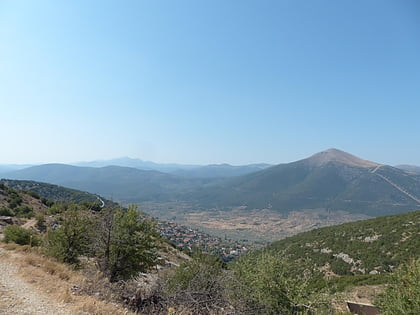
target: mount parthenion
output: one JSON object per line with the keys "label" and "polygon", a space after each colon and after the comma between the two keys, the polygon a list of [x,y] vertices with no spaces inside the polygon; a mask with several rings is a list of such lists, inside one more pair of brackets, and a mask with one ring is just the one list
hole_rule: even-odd
{"label": "mount parthenion", "polygon": [[[238,207],[252,210],[265,209],[285,214],[293,211],[315,209],[322,209],[330,211],[344,211],[371,216],[377,216],[404,212],[420,208],[420,175],[413,172],[365,160],[336,149],[328,149],[305,159],[290,163],[269,166],[264,164],[249,166],[247,171],[241,169],[236,177],[232,172],[232,168],[225,165],[208,167],[200,173],[186,175],[189,170],[167,173],[154,170],[144,170],[136,168],[119,166],[85,167],[60,164],[48,164],[30,167],[1,174],[2,178],[40,181],[95,193],[122,203],[170,203],[181,202],[190,204],[199,209],[209,210],[216,209],[229,210]],[[229,171],[229,175],[224,175],[223,167]]]}

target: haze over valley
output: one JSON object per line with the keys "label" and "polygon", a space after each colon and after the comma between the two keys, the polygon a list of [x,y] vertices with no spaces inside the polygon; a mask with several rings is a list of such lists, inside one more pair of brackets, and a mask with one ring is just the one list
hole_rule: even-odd
{"label": "haze over valley", "polygon": [[[420,207],[420,175],[413,172],[364,160],[348,153],[335,149],[328,149],[296,162],[274,165],[260,164],[241,166],[231,166],[226,164],[203,166],[180,165],[164,166],[150,162],[145,163],[132,159],[123,159],[79,164],[96,166],[79,166],[60,164],[50,164],[33,166],[10,172],[3,173],[2,177],[11,179],[28,180],[50,183],[93,193],[123,204],[137,203],[143,211],[166,220],[174,220],[186,225],[194,226],[211,233],[238,239],[274,240],[309,229],[372,217],[406,212]],[[117,166],[118,163],[137,167]]]}

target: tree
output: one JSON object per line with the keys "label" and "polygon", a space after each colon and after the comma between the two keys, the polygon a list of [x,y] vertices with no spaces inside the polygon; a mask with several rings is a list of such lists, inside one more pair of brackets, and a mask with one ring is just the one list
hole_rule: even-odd
{"label": "tree", "polygon": [[125,279],[139,272],[147,270],[151,266],[155,265],[157,257],[157,247],[156,243],[157,235],[154,223],[148,219],[142,216],[135,206],[131,206],[127,209],[120,208],[112,210],[104,210],[99,221],[98,235],[96,238],[97,242],[95,251],[98,258],[98,264],[101,271],[108,276],[112,283],[121,279]]}
{"label": "tree", "polygon": [[92,238],[92,219],[89,213],[83,209],[79,209],[77,205],[72,205],[60,215],[60,226],[55,230],[49,231],[47,235],[47,240],[46,249],[47,253],[61,261],[71,264],[80,264],[79,256],[86,254],[89,254],[90,245]]}
{"label": "tree", "polygon": [[379,297],[376,303],[381,309],[381,314],[388,315],[400,315],[398,314],[413,315],[420,314],[420,259],[412,260],[408,263],[400,267],[392,276],[391,283],[385,291]]}

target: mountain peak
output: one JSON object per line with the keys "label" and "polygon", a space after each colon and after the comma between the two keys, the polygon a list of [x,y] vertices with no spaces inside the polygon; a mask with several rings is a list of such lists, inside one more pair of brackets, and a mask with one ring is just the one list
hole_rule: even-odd
{"label": "mountain peak", "polygon": [[346,152],[333,148],[331,148],[324,151],[322,151],[311,156],[307,160],[311,165],[320,166],[326,164],[330,162],[335,162],[352,166],[367,168],[379,166],[380,164],[362,159]]}

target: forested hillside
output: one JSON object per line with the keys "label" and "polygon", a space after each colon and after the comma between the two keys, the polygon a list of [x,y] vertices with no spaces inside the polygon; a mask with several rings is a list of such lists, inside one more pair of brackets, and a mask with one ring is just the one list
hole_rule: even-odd
{"label": "forested hillside", "polygon": [[292,263],[302,262],[297,266],[317,266],[320,270],[341,276],[356,275],[372,275],[389,273],[401,264],[406,262],[413,258],[420,258],[420,210],[407,213],[348,223],[336,226],[322,228],[299,234],[273,243],[268,248],[273,251],[281,252]]}
{"label": "forested hillside", "polygon": [[[25,180],[8,180],[2,179],[0,182],[8,187],[12,188],[18,191],[28,192],[35,193],[43,197],[56,202],[78,203],[85,202],[93,202],[91,203],[99,202],[99,197],[93,194],[86,192],[82,191],[51,184],[33,181]],[[107,203],[111,203],[108,200]]]}

